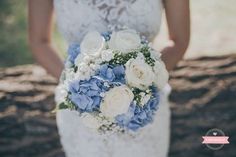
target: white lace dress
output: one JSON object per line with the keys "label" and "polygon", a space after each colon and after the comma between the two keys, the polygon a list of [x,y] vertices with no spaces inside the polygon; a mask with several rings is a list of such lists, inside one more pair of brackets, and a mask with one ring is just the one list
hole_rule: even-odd
{"label": "white lace dress", "polygon": [[[168,101],[167,97],[170,89],[168,85],[161,93],[161,102],[153,123],[148,125],[137,132],[132,134],[101,134],[92,131],[83,125],[76,111],[62,110],[57,113],[57,123],[62,144],[67,157],[147,157],[166,157],[168,152],[169,143],[170,113]],[[147,37],[151,41],[156,36],[159,31],[161,21],[162,7],[162,0],[54,0],[54,5],[59,29],[65,38],[69,43],[80,42],[84,35],[90,30],[96,30],[102,32],[108,31],[113,26],[125,26],[136,30]]]}

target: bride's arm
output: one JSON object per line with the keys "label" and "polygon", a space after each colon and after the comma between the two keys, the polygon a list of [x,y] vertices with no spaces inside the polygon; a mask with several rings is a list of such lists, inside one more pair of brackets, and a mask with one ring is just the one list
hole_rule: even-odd
{"label": "bride's arm", "polygon": [[168,70],[172,70],[175,66],[179,60],[181,60],[188,46],[190,37],[190,17],[189,4],[189,0],[164,0],[164,4],[169,32],[169,39],[173,41],[173,45],[168,47],[164,48],[162,52],[162,58],[166,64]]}
{"label": "bride's arm", "polygon": [[32,51],[33,55],[37,62],[41,65],[51,74],[58,79],[63,68],[63,65],[61,60],[52,46],[51,41],[52,15],[53,17],[53,0],[28,0],[29,18],[29,44]]}

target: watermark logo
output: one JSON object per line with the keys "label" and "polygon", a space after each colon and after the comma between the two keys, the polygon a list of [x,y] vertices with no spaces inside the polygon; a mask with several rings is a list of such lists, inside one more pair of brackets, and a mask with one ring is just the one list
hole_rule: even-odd
{"label": "watermark logo", "polygon": [[227,136],[225,136],[225,134],[222,130],[215,128],[210,130],[205,134],[207,135],[203,136],[202,135],[203,140],[202,144],[205,144],[209,149],[214,150],[218,150],[222,148],[225,144],[229,144],[229,140],[228,142],[229,137]]}

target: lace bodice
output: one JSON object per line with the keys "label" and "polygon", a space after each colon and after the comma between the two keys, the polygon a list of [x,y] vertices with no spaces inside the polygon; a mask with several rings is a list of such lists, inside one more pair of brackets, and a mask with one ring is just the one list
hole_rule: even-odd
{"label": "lace bodice", "polygon": [[104,32],[109,30],[115,26],[127,27],[135,29],[143,35],[145,35],[149,40],[153,40],[156,35],[159,31],[161,21],[162,5],[161,0],[54,0],[54,4],[55,8],[57,21],[59,29],[63,35],[65,39],[69,42],[80,42],[83,36],[90,30],[96,30],[100,32]]}

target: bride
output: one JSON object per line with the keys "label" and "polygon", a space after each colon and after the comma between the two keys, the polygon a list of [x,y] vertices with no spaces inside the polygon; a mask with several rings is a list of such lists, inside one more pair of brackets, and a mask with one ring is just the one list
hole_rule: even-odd
{"label": "bride", "polygon": [[[98,0],[29,0],[29,39],[32,52],[38,63],[42,65],[47,71],[58,79],[63,68],[63,63],[57,55],[56,50],[52,47],[51,36],[51,32],[53,11],[55,10],[58,25],[59,29],[68,43],[80,43],[84,35],[91,30],[96,30],[100,32],[108,31],[111,27],[120,26],[126,26],[139,32],[147,37],[151,42],[158,33],[161,24],[162,10],[164,9],[166,14],[169,31],[170,40],[173,40],[173,45],[169,46],[162,50],[162,58],[166,65],[168,70],[173,69],[176,64],[182,57],[188,45],[190,33],[189,6],[188,0],[177,0],[179,1],[170,0]],[[134,136],[125,135],[121,136],[116,135],[102,136],[85,128],[81,122],[80,118],[75,111],[64,110],[57,112],[57,122],[62,144],[67,157],[121,157],[142,157],[146,156],[151,157],[167,157],[169,144],[170,114],[167,97],[169,89],[167,86],[163,91],[164,95],[162,102],[153,123]]]}

